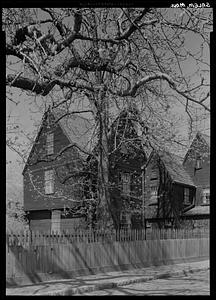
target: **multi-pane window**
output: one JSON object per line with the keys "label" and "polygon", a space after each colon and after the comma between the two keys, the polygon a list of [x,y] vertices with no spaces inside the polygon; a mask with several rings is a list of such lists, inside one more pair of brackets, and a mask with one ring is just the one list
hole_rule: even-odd
{"label": "multi-pane window", "polygon": [[54,192],[54,170],[49,170],[45,171],[45,194],[53,194]]}
{"label": "multi-pane window", "polygon": [[156,186],[152,186],[151,185],[150,190],[151,197],[155,197],[153,198],[157,197],[158,187],[159,186],[154,185]]}
{"label": "multi-pane window", "polygon": [[122,182],[122,190],[123,194],[130,194],[131,186],[130,188],[131,184],[131,178],[130,173],[123,173],[121,174]]}
{"label": "multi-pane window", "polygon": [[121,211],[120,218],[120,222],[122,227],[130,227],[131,225],[131,214],[129,213],[127,213],[123,211],[122,213]]}
{"label": "multi-pane window", "polygon": [[190,204],[190,192],[189,188],[184,188],[184,204]]}
{"label": "multi-pane window", "polygon": [[202,166],[201,167],[201,162],[202,162],[200,157],[197,157],[196,162],[196,169],[200,169]]}
{"label": "multi-pane window", "polygon": [[54,133],[47,133],[46,138],[46,145],[47,155],[50,155],[54,153]]}
{"label": "multi-pane window", "polygon": [[203,201],[202,200],[203,204],[209,204],[210,202],[210,189],[208,188],[209,189],[205,189],[204,188],[203,193],[202,199]]}
{"label": "multi-pane window", "polygon": [[159,180],[158,179],[158,175],[156,170],[152,170],[151,172],[151,176],[150,180],[153,181]]}
{"label": "multi-pane window", "polygon": [[155,203],[155,204],[157,203],[158,189],[158,185],[151,185],[150,188],[150,200],[151,204]]}

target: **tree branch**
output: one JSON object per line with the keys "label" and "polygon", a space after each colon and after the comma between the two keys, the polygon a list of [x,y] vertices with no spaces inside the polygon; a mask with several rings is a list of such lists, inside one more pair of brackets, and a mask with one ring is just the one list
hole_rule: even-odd
{"label": "tree branch", "polygon": [[45,96],[52,90],[56,83],[55,80],[46,83],[46,82],[41,83],[35,80],[32,80],[28,78],[20,76],[17,78],[16,79],[16,75],[9,74],[6,78],[6,85],[12,86],[17,88],[21,88],[21,89],[33,92],[37,94],[42,94],[40,95]]}
{"label": "tree branch", "polygon": [[17,49],[11,45],[10,44],[6,44],[6,55],[10,55],[15,56],[21,59],[21,61],[24,57],[23,54],[22,54],[17,50],[19,49]]}
{"label": "tree branch", "polygon": [[50,91],[54,88],[55,85],[59,85],[61,88],[66,87],[74,87],[81,90],[88,90],[92,92],[95,90],[89,86],[82,84],[76,83],[78,82],[64,81],[59,79],[47,80],[47,82],[41,82],[24,77],[21,76],[17,77],[16,75],[8,74],[6,78],[6,85],[12,86],[13,87],[20,88],[24,90],[33,92],[40,95],[44,96],[48,95]]}
{"label": "tree branch", "polygon": [[52,162],[54,161],[59,157],[66,151],[71,148],[75,147],[79,149],[82,152],[88,155],[92,155],[95,156],[90,152],[89,152],[81,147],[75,143],[71,143],[73,144],[70,144],[61,149],[56,155],[50,158],[39,158],[33,163],[29,163],[29,166],[35,165],[41,162]]}
{"label": "tree branch", "polygon": [[122,92],[120,91],[114,92],[109,89],[109,90],[112,94],[117,95],[121,97],[130,96],[134,97],[138,89],[138,88],[151,81],[161,79],[166,80],[174,90],[185,98],[190,101],[198,104],[205,108],[206,110],[210,112],[210,109],[205,105],[202,103],[208,98],[209,94],[209,93],[202,99],[198,101],[199,100],[194,99],[189,96],[185,94],[185,90],[184,92],[180,91],[171,77],[165,73],[156,73],[158,74],[149,75],[136,82],[132,87],[131,89],[128,89]]}
{"label": "tree branch", "polygon": [[[116,37],[116,40],[119,40],[128,39],[128,38],[139,26],[138,27],[137,22],[138,22],[152,9],[148,8],[144,8],[140,15],[136,17],[134,21],[133,22],[131,21],[132,24],[131,25],[120,37]],[[126,16],[127,16],[128,20],[130,20],[130,19],[127,14],[123,11]]]}
{"label": "tree branch", "polygon": [[116,70],[111,66],[108,65],[108,62],[102,62],[104,61],[97,63],[93,63],[87,60],[82,60],[78,58],[73,57],[67,61],[62,65],[57,66],[55,72],[54,70],[54,74],[60,77],[71,69],[79,67],[81,69],[85,71],[95,72],[96,71],[105,71],[116,74]]}
{"label": "tree branch", "polygon": [[91,112],[92,113],[94,112],[91,110],[84,110],[82,111],[76,111],[68,112],[64,114],[56,120],[55,119],[55,123],[57,123],[63,118],[70,115],[75,114],[79,114]]}
{"label": "tree branch", "polygon": [[112,92],[111,90],[111,93],[115,94],[121,97],[128,96],[135,96],[136,93],[139,87],[151,81],[159,79],[163,79],[167,81],[168,81],[168,83],[174,87],[176,86],[174,82],[170,76],[165,73],[156,73],[158,74],[149,75],[143,78],[135,83],[130,90],[126,89],[128,90],[121,92],[122,91]]}
{"label": "tree branch", "polygon": [[60,21],[56,18],[55,17],[53,13],[49,10],[45,8],[39,8],[42,10],[46,12],[51,16],[52,20],[52,21],[58,30],[61,36],[64,36],[65,32],[64,31],[64,27]]}

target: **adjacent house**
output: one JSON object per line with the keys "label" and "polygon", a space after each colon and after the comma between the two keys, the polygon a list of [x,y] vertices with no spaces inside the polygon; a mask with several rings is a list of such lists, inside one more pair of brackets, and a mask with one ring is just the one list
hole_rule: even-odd
{"label": "adjacent house", "polygon": [[210,137],[202,133],[198,132],[193,141],[183,160],[179,157],[168,152],[154,151],[150,155],[145,168],[145,189],[144,198],[145,204],[143,208],[147,225],[150,226],[170,227],[175,226],[185,228],[192,228],[203,227],[208,228],[209,224],[210,213],[209,209],[210,203]]}
{"label": "adjacent house", "polygon": [[145,166],[145,170],[144,205],[143,209],[147,227],[149,226],[162,228],[165,227],[181,227],[181,214],[187,211],[195,206],[195,200],[196,186],[191,177],[187,172],[181,162],[181,158],[176,155],[163,151],[159,151],[153,150],[151,153]]}
{"label": "adjacent house", "polygon": [[210,209],[210,148],[210,138],[208,135],[198,132],[195,137],[190,147],[185,156],[183,163],[184,167],[190,175],[197,187],[196,192],[195,203],[195,207],[183,214],[182,218],[192,227],[209,227]]}

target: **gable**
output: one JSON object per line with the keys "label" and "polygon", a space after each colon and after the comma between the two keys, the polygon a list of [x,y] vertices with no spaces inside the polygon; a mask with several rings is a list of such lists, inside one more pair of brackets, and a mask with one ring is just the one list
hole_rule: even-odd
{"label": "gable", "polygon": [[197,158],[197,156],[200,156],[204,158],[208,156],[210,152],[210,136],[198,132],[186,154],[183,162],[184,165],[187,160],[193,160]]}
{"label": "gable", "polygon": [[[49,156],[51,159],[65,147],[70,144],[70,142],[67,136],[64,132],[59,124],[55,123],[55,119],[53,115],[48,113],[45,113],[43,117],[41,126],[40,127],[34,142],[25,166],[23,171],[23,175],[28,166],[33,166],[37,168],[39,168],[46,163],[46,165],[53,164],[53,162],[47,163],[49,162],[42,161],[40,163],[40,160],[46,160],[47,158],[46,143],[47,133],[53,133],[54,154]],[[62,157],[64,156],[64,158],[68,156],[73,152],[73,154],[76,154],[77,150],[76,148],[71,148],[70,151],[66,151]],[[59,159],[61,158],[60,156]],[[37,162],[38,159],[39,161]]]}
{"label": "gable", "polygon": [[66,111],[62,109],[56,108],[51,111],[51,115],[52,114],[64,133],[67,137],[70,142],[70,143],[74,143],[76,144],[82,149],[90,153],[95,145],[96,134],[95,133],[95,123],[91,114],[92,113],[86,113],[78,115],[79,114],[74,114],[70,111]]}
{"label": "gable", "polygon": [[185,185],[191,186],[195,186],[195,185],[191,177],[181,163],[181,158],[176,155],[163,151],[157,151],[153,150],[150,156],[146,165],[146,166],[151,165],[151,168],[156,168],[157,164],[158,166],[157,160],[158,162],[162,162],[166,170],[171,178],[173,182],[179,183]]}
{"label": "gable", "polygon": [[142,130],[140,125],[139,124],[135,119],[133,112],[127,110],[123,110],[119,115],[113,122],[109,131],[109,138],[110,152],[117,150],[123,154],[121,155],[128,155],[134,152],[135,153],[140,153],[140,155],[145,158],[144,159],[146,162],[146,155],[141,135]]}

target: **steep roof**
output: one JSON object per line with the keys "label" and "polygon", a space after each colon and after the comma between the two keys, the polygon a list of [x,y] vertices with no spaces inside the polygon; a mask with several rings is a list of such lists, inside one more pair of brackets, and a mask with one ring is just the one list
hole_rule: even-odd
{"label": "steep roof", "polygon": [[[54,120],[58,123],[64,133],[67,137],[70,143],[75,143],[81,148],[88,152],[89,152],[93,149],[95,141],[93,120],[89,112],[81,115],[72,114],[68,114],[67,110],[56,108],[54,109],[50,109],[44,113],[41,123],[40,127],[37,133],[29,155],[26,163],[23,170],[22,174],[24,174],[30,158],[33,152],[34,152],[35,146],[38,140],[44,125],[50,113],[54,116]],[[82,152],[80,152],[81,155],[86,155]]]}
{"label": "steep roof", "polygon": [[195,186],[195,185],[192,179],[182,164],[182,158],[176,155],[166,151],[159,151],[153,150],[151,154],[147,163],[147,165],[152,158],[153,160],[154,155],[156,155],[163,163],[172,180],[177,183],[178,183],[191,186]]}
{"label": "steep roof", "polygon": [[133,128],[137,137],[137,141],[139,141],[143,151],[146,158],[150,155],[150,152],[148,148],[145,143],[144,134],[143,136],[144,127],[143,129],[144,123],[140,118],[135,108],[133,108],[129,107],[122,110],[114,120],[111,125],[110,130],[110,132],[114,131],[119,130],[119,121],[126,119],[131,123],[128,124],[132,125]]}
{"label": "steep roof", "polygon": [[95,144],[94,123],[92,116],[90,112],[88,112],[81,114],[71,114],[70,111],[68,112],[59,108],[57,109],[50,110],[56,120],[59,120],[58,123],[65,134],[68,138],[70,142],[71,143],[75,143],[83,149],[87,151],[91,151],[93,148]]}
{"label": "steep roof", "polygon": [[187,211],[182,214],[184,216],[202,215],[209,215],[210,213],[210,207],[208,206],[195,206],[195,207]]}
{"label": "steep roof", "polygon": [[210,136],[209,136],[206,134],[199,132],[198,134],[206,143],[210,148]]}
{"label": "steep roof", "polygon": [[[195,150],[196,152],[205,153],[209,153],[210,149],[210,136],[206,134],[199,132],[198,131],[190,146],[188,150],[185,155],[183,163],[184,164],[192,150]],[[200,142],[201,140],[201,144]]]}

